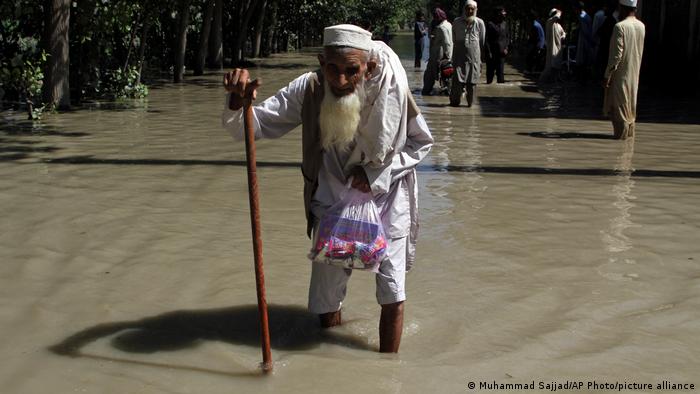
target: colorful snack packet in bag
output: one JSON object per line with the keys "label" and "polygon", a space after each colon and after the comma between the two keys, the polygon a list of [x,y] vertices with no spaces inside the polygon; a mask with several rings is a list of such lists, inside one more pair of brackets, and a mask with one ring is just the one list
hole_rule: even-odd
{"label": "colorful snack packet in bag", "polygon": [[344,194],[339,202],[332,206],[321,219],[309,257],[312,261],[326,263],[344,268],[368,270],[377,272],[380,264],[386,254],[387,242],[377,207],[370,192],[364,193],[354,189],[348,189]]}

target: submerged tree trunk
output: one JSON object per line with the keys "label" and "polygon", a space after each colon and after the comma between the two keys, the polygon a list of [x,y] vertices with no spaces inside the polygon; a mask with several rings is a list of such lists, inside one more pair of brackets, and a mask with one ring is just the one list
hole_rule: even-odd
{"label": "submerged tree trunk", "polygon": [[69,70],[69,25],[71,0],[49,0],[50,7],[47,36],[48,52],[49,56],[48,61],[45,90],[45,101],[49,106],[61,109],[70,107]]}
{"label": "submerged tree trunk", "polygon": [[124,63],[123,72],[125,73],[128,71],[131,54],[134,49],[137,30],[140,23],[137,19],[133,24],[130,31],[129,38],[128,51],[127,49],[126,59]]}
{"label": "submerged tree trunk", "polygon": [[257,4],[257,0],[249,0],[246,8],[243,14],[242,20],[239,26],[237,39],[235,40],[235,44],[233,48],[232,59],[232,63],[235,64],[240,63],[244,58],[244,47],[248,37],[248,28],[252,15],[255,10]]}
{"label": "submerged tree trunk", "polygon": [[223,0],[214,0],[214,12],[213,25],[211,28],[209,43],[209,57],[207,62],[209,67],[212,68],[223,69],[223,58],[222,35],[223,4]]}
{"label": "submerged tree trunk", "polygon": [[145,59],[145,51],[148,34],[150,30],[152,23],[152,18],[149,14],[145,20],[142,29],[140,41],[138,67],[139,67],[137,80],[136,85],[140,84],[142,79],[143,67]]}
{"label": "submerged tree trunk", "polygon": [[270,18],[267,32],[266,43],[264,46],[264,55],[266,56],[272,53],[276,53],[277,49],[274,40],[277,20],[278,0],[272,0]]}
{"label": "submerged tree trunk", "polygon": [[261,52],[261,45],[262,41],[263,29],[265,19],[267,0],[263,0],[260,6],[260,10],[257,16],[257,20],[254,39],[252,57],[255,58],[259,57]]}
{"label": "submerged tree trunk", "polygon": [[205,0],[203,7],[204,9],[202,27],[200,36],[199,49],[194,68],[194,75],[202,75],[204,71],[205,60],[207,55],[209,38],[210,34],[212,18],[214,9],[214,0]]}
{"label": "submerged tree trunk", "polygon": [[185,0],[181,2],[181,8],[179,13],[178,26],[176,45],[175,57],[173,74],[174,82],[178,83],[182,82],[184,74],[184,64],[186,51],[187,31],[189,20],[189,0]]}

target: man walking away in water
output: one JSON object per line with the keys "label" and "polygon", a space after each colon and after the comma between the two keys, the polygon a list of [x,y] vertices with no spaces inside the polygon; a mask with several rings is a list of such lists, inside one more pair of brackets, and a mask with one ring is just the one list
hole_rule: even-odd
{"label": "man walking away in water", "polygon": [[425,47],[429,45],[427,38],[429,33],[429,30],[424,18],[424,15],[422,11],[416,11],[416,20],[414,26],[414,47],[415,51],[414,68],[420,69],[423,58],[423,54],[426,49]]}
{"label": "man walking away in water", "polygon": [[487,63],[487,84],[492,83],[495,74],[499,83],[505,83],[504,70],[505,59],[509,52],[510,36],[506,20],[506,11],[504,7],[497,7],[494,21],[488,22],[486,31]]}
{"label": "man walking away in water", "polygon": [[606,69],[604,81],[605,90],[604,113],[610,116],[613,126],[615,139],[626,139],[634,136],[636,115],[636,108],[640,69],[643,52],[645,32],[645,25],[636,18],[636,12],[637,0],[619,0],[619,16],[621,21],[615,25],[610,44],[610,51],[608,65]]}
{"label": "man walking away in water", "polygon": [[564,53],[562,49],[563,41],[566,37],[566,33],[560,23],[562,12],[554,7],[549,13],[549,18],[546,24],[546,57],[545,68],[540,77],[539,81],[542,83],[549,83],[557,80],[564,61],[563,57]]}

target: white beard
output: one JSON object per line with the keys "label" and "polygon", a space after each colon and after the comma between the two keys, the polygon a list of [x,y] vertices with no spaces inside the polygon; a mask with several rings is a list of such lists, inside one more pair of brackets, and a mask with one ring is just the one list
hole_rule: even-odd
{"label": "white beard", "polygon": [[326,150],[334,146],[341,150],[346,149],[356,136],[361,117],[361,111],[364,100],[364,79],[358,85],[353,93],[340,97],[336,97],[331,90],[327,81],[324,81],[324,97],[321,103],[319,121],[322,147]]}

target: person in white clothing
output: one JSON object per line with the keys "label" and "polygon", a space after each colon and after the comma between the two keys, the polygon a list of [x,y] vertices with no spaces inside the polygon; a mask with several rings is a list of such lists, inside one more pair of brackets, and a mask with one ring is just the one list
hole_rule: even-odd
{"label": "person in white clothing", "polygon": [[545,68],[540,77],[540,82],[551,82],[557,79],[564,61],[564,52],[562,51],[563,41],[566,37],[566,33],[560,23],[562,12],[554,7],[549,13],[549,18],[546,24],[546,59]]}
{"label": "person in white clothing", "polygon": [[[416,166],[430,151],[433,141],[431,134],[411,95],[406,74],[397,55],[384,43],[371,40],[371,33],[353,25],[337,25],[324,29],[324,51],[319,56],[320,70],[304,74],[253,109],[256,138],[277,138],[302,125],[302,172],[304,180],[304,196],[309,237],[326,210],[338,200],[349,182],[354,188],[373,194],[388,240],[387,257],[381,262],[376,278],[376,296],[381,308],[379,331],[381,352],[398,352],[403,322],[403,306],[405,299],[405,274],[413,264],[418,226]],[[313,262],[309,294],[309,310],[320,315],[322,327],[330,327],[341,324],[341,308],[351,271],[334,266]],[[260,82],[250,80],[246,69],[236,69],[224,75],[224,85],[228,93],[222,120],[224,125],[238,140],[243,138],[242,108],[244,101],[254,99]]]}
{"label": "person in white clothing", "polygon": [[610,41],[609,58],[604,78],[605,95],[604,100],[604,113],[610,116],[613,126],[615,139],[625,139],[634,137],[635,131],[637,97],[641,65],[644,47],[645,31],[645,25],[636,18],[636,12],[637,0],[619,0],[619,13],[621,21],[616,24]]}

